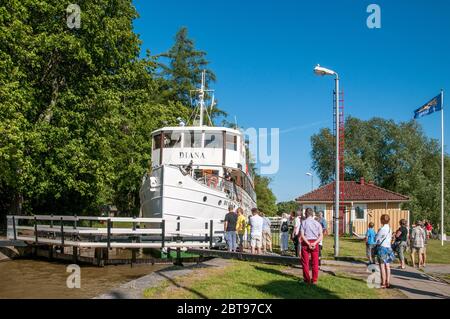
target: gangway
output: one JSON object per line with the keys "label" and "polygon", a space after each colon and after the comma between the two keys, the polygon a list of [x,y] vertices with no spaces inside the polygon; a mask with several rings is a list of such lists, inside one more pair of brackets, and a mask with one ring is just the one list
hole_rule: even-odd
{"label": "gangway", "polygon": [[[26,216],[22,215],[7,215],[7,243],[16,247],[25,245],[35,247],[47,246],[52,254],[55,248],[72,247],[74,261],[79,255],[79,249],[93,248],[98,261],[108,255],[108,251],[114,248],[131,249],[134,257],[137,250],[148,248],[163,250],[177,250],[177,260],[181,251],[190,248],[216,248],[224,245],[223,240],[223,220],[216,220],[190,219],[188,223],[183,224],[184,220],[181,216],[169,219],[157,218],[111,217],[87,216],[41,215]],[[169,223],[176,223],[169,227],[170,231],[166,230]]]}

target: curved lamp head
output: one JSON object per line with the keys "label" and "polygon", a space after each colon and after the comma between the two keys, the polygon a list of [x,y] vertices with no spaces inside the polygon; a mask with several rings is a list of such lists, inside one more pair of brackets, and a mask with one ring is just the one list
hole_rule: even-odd
{"label": "curved lamp head", "polygon": [[305,174],[308,176],[312,176],[312,173],[308,172]]}
{"label": "curved lamp head", "polygon": [[330,75],[337,75],[337,73],[335,71],[322,67],[318,64],[314,69],[314,73],[317,75],[321,76]]}

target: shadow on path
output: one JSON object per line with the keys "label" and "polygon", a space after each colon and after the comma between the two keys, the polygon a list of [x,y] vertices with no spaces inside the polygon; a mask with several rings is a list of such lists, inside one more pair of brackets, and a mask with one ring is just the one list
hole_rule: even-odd
{"label": "shadow on path", "polygon": [[414,288],[407,287],[403,286],[397,285],[392,284],[391,287],[394,288],[398,289],[414,294],[420,295],[425,297],[426,296],[436,298],[446,299],[450,299],[450,297],[439,293],[434,293],[436,292],[422,290]]}
{"label": "shadow on path", "polygon": [[414,279],[418,280],[431,281],[435,281],[425,274],[408,271],[407,270],[391,269],[391,274],[394,276],[398,277],[402,277],[402,279],[412,280]]}

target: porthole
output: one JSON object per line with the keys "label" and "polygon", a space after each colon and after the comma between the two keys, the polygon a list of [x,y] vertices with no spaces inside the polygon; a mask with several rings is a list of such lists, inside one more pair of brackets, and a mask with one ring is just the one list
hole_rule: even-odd
{"label": "porthole", "polygon": [[207,200],[207,196],[204,196],[203,199],[204,202],[208,201]]}
{"label": "porthole", "polygon": [[218,205],[221,206],[222,204],[222,200],[219,200]]}

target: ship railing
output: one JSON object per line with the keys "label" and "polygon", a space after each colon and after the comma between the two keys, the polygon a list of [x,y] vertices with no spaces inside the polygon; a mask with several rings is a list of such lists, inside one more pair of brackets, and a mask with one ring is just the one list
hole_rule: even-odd
{"label": "ship railing", "polygon": [[197,219],[189,221],[189,226],[184,225],[179,217],[175,219],[119,217],[92,216],[42,215],[26,216],[22,215],[7,215],[7,236],[8,240],[28,242],[36,245],[41,244],[62,246],[120,248],[167,248],[196,247],[211,248],[219,245],[223,234],[223,221],[216,219]]}
{"label": "ship railing", "polygon": [[197,181],[204,185],[208,186],[209,188],[221,191],[226,193],[228,197],[232,200],[239,200],[239,197],[236,188],[237,185],[231,181],[219,176],[212,174],[206,174],[201,177],[202,178],[197,179]]}

